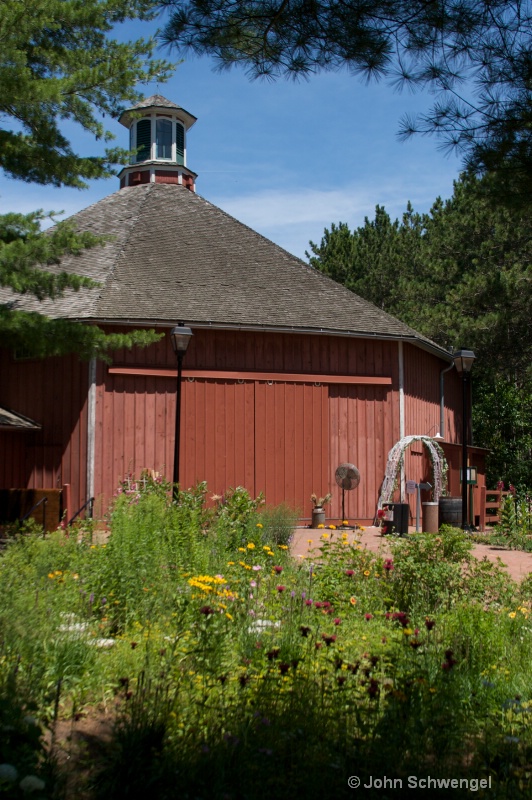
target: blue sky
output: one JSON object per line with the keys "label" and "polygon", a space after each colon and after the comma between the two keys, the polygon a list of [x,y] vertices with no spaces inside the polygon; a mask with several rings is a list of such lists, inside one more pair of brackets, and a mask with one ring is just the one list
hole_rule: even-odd
{"label": "blue sky", "polygon": [[[199,118],[187,137],[188,166],[198,174],[197,193],[302,259],[310,241],[319,242],[326,226],[343,221],[353,229],[363,224],[365,216],[373,217],[376,204],[383,205],[393,218],[400,217],[410,199],[416,211],[428,211],[437,196],[450,197],[461,167],[459,157],[441,154],[436,138],[415,137],[403,144],[396,139],[401,115],[429,109],[434,98],[426,93],[396,93],[384,83],[367,84],[345,72],[322,74],[301,82],[250,81],[241,69],[218,73],[209,58],[187,57],[167,84],[151,85],[142,90],[147,96],[158,91]],[[9,211],[28,212],[37,208],[64,212],[66,217],[117,190],[119,180],[96,181],[86,191],[40,187],[6,179],[3,175],[0,181],[0,214]],[[79,153],[94,154],[96,150],[92,139],[71,126],[65,130]],[[128,147],[127,130],[115,121],[107,120],[108,127],[116,136],[115,144]],[[141,25],[137,35],[145,35]]]}

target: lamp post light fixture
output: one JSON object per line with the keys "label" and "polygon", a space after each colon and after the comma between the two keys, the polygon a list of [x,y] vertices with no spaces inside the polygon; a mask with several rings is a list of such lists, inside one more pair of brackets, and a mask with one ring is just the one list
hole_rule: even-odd
{"label": "lamp post light fixture", "polygon": [[453,354],[454,363],[457,371],[462,378],[462,522],[461,526],[463,531],[470,531],[471,527],[469,523],[468,514],[468,470],[467,463],[468,459],[467,452],[468,428],[469,419],[468,412],[468,389],[469,379],[475,357],[474,351],[461,348]]}
{"label": "lamp post light fixture", "polygon": [[182,376],[182,362],[193,334],[190,328],[186,326],[181,322],[171,330],[170,335],[172,346],[177,358],[178,367],[177,376],[176,407],[175,432],[174,455],[173,484],[174,484],[173,493],[174,499],[177,500],[179,491],[180,443],[181,398]]}

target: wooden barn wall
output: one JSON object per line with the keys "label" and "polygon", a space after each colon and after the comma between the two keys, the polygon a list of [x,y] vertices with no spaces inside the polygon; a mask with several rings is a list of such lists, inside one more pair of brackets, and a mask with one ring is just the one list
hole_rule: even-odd
{"label": "wooden barn wall", "polygon": [[[427,435],[432,436],[439,432],[443,435],[445,440],[444,449],[449,466],[448,479],[448,490],[450,494],[460,494],[459,470],[461,463],[461,442],[462,410],[462,385],[461,380],[454,369],[444,373],[444,430],[440,432],[440,373],[447,365],[436,357],[409,344],[404,344],[404,353],[405,435]],[[415,441],[405,452],[404,463],[404,480],[433,483],[432,468],[426,446]],[[416,505],[416,495],[405,497],[410,503],[411,523],[415,523]],[[432,500],[431,492],[423,491],[421,495],[421,502]],[[394,500],[400,501],[400,490],[398,488]]]}
{"label": "wooden barn wall", "polygon": [[[341,493],[334,484],[334,470],[341,461],[354,461],[363,476],[359,489],[346,495],[346,512],[351,518],[372,519],[389,449],[399,436],[397,343],[279,333],[220,331],[196,329],[184,362],[181,444],[182,485],[190,485],[206,479],[210,493],[220,494],[230,486],[243,485],[256,495],[262,490],[269,504],[285,502],[300,509],[302,517],[311,517],[310,493],[333,492],[334,499],[327,516],[337,519],[341,514]],[[172,477],[176,378],[164,374],[165,369],[176,370],[176,359],[167,338],[149,348],[116,353],[111,374],[104,364],[98,369],[95,490],[102,509],[124,476],[149,467]],[[320,381],[320,375],[371,376],[391,378],[391,385],[347,385]],[[274,381],[245,375],[246,371],[311,374],[312,380],[300,382],[277,376]],[[217,377],[216,371],[238,371],[237,377]],[[142,374],[143,370],[160,368],[162,376]],[[138,374],[118,374],[121,367],[135,369]],[[213,375],[194,377],[194,370],[212,371]]]}
{"label": "wooden barn wall", "polygon": [[86,501],[87,411],[88,364],[74,357],[52,358],[41,360],[16,360],[6,351],[0,351],[0,403],[40,423],[43,429],[32,432],[0,432],[0,488],[59,488],[66,483],[71,484],[73,512]]}

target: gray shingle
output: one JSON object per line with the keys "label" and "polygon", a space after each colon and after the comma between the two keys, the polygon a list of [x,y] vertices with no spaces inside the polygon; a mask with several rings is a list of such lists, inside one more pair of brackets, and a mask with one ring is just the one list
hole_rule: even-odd
{"label": "gray shingle", "polygon": [[78,228],[113,237],[103,246],[90,249],[77,256],[64,257],[60,268],[92,277],[102,283],[98,289],[66,292],[61,300],[40,302],[24,297],[16,298],[15,307],[38,310],[51,316],[101,321],[167,323],[183,320],[188,323],[253,327],[280,327],[286,329],[320,331],[409,339],[445,352],[401,322],[333,281],[192,192],[179,185],[151,184],[123,189],[71,217]]}

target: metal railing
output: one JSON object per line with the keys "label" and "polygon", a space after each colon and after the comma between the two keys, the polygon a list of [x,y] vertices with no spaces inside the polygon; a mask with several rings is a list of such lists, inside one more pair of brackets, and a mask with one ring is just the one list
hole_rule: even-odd
{"label": "metal railing", "polygon": [[85,502],[71,518],[67,523],[67,527],[70,527],[79,515],[88,507],[89,509],[88,515],[91,519],[93,515],[93,505],[96,498],[92,497]]}
{"label": "metal railing", "polygon": [[43,537],[46,532],[46,505],[48,501],[48,497],[45,496],[38,501],[25,515],[18,520],[19,524],[21,524],[27,520],[32,514],[42,503],[43,507],[42,527],[43,525]]}

